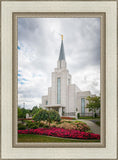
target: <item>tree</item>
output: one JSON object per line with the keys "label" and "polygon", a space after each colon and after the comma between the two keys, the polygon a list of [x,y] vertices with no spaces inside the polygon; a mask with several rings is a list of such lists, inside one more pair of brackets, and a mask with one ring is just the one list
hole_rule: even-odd
{"label": "tree", "polygon": [[40,109],[36,106],[35,105],[32,109],[32,115],[36,114],[39,110]]}
{"label": "tree", "polygon": [[20,107],[18,107],[18,118],[22,118],[22,112]]}
{"label": "tree", "polygon": [[21,108],[22,114],[22,118],[26,118],[26,113],[28,113],[28,112],[25,108]]}
{"label": "tree", "polygon": [[22,108],[18,107],[18,118],[26,118],[26,113],[29,113],[30,115],[31,110],[29,109]]}
{"label": "tree", "polygon": [[98,96],[91,97],[89,96],[85,99],[89,101],[88,102],[86,106],[87,109],[88,107],[89,111],[90,111],[94,112],[96,115],[96,112],[99,108],[100,110],[100,97]]}
{"label": "tree", "polygon": [[44,121],[48,119],[48,111],[43,109],[40,109],[39,112],[38,112],[33,116],[33,120],[38,121],[42,121],[40,120]]}
{"label": "tree", "polygon": [[61,120],[60,116],[58,112],[54,110],[49,110],[49,111],[42,109],[40,109],[38,113],[37,113],[33,116],[33,120],[38,121],[45,121],[49,122],[49,126],[50,128],[50,124],[52,121],[56,121],[59,122]]}
{"label": "tree", "polygon": [[49,123],[49,127],[50,127],[50,123],[53,121],[55,121],[59,122],[61,120],[60,116],[58,112],[54,110],[49,110],[48,113],[48,119],[47,119]]}

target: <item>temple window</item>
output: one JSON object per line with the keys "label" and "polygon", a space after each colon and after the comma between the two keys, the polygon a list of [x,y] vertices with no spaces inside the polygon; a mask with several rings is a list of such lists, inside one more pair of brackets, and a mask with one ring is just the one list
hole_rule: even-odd
{"label": "temple window", "polygon": [[85,98],[81,98],[81,113],[84,114],[85,112]]}
{"label": "temple window", "polygon": [[57,78],[57,104],[60,104],[61,102],[61,78]]}
{"label": "temple window", "polygon": [[46,99],[46,105],[48,105],[48,101]]}

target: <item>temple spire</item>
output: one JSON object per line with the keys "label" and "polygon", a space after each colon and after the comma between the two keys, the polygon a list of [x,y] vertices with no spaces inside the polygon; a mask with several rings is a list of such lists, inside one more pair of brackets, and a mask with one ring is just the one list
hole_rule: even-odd
{"label": "temple spire", "polygon": [[60,50],[59,59],[58,58],[59,61],[64,60],[65,60],[64,45],[63,42],[63,35],[61,35],[61,46]]}
{"label": "temple spire", "polygon": [[61,39],[63,40],[63,35],[61,35]]}

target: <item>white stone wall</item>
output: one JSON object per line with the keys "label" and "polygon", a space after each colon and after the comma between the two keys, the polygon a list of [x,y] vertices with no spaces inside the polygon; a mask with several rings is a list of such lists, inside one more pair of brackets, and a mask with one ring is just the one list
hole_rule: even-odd
{"label": "white stone wall", "polygon": [[56,87],[57,85],[56,72],[52,72],[52,83],[51,96],[51,100],[52,104],[56,104],[57,100],[56,96],[57,92]]}
{"label": "white stone wall", "polygon": [[75,98],[76,94],[75,90],[75,86],[76,85],[72,84],[70,86],[69,84],[68,97],[68,112],[75,112],[75,106],[76,108],[75,103]]}
{"label": "white stone wall", "polygon": [[51,105],[52,103],[52,87],[49,87],[48,90],[48,105]]}
{"label": "white stone wall", "polygon": [[67,79],[68,71],[67,70],[63,70],[62,72],[61,70],[61,104],[64,106],[68,105],[67,104]]}
{"label": "white stone wall", "polygon": [[67,82],[68,76],[69,74],[67,69],[65,68],[58,68],[54,70],[56,71],[52,73],[52,85],[49,95],[50,93],[49,97],[51,97],[51,103],[54,104],[52,105],[57,104],[57,79],[60,78],[61,78],[61,105],[63,106],[67,106],[67,84],[68,80]]}
{"label": "white stone wall", "polygon": [[63,67],[65,69],[66,68],[66,64],[65,60],[59,61],[58,59],[57,64],[57,68],[61,69],[60,68],[62,69]]}
{"label": "white stone wall", "polygon": [[[57,67],[53,73],[52,71],[52,83],[51,87],[48,88],[48,95],[42,97],[42,105],[46,105],[46,101],[48,101],[48,105],[56,106],[57,104],[57,79],[60,78],[61,78],[61,102],[60,106],[66,107],[64,109],[64,111],[65,113],[76,112],[76,111],[80,113],[81,113],[81,98],[85,98],[85,106],[88,103],[86,99],[86,97],[90,96],[94,96],[95,95],[91,95],[90,91],[86,91],[82,92],[75,84],[71,84],[72,80],[72,78],[69,72],[66,68],[66,62],[64,61],[60,62],[59,60],[57,63]],[[88,109],[86,107],[85,109],[85,113],[90,113]]]}
{"label": "white stone wall", "polygon": [[[86,99],[88,96],[91,96],[91,92],[89,91],[85,91],[83,92],[78,92],[77,97],[78,97],[77,100],[78,98],[77,104],[78,102],[78,112],[81,113],[81,99],[84,98],[85,98],[85,107],[88,102]],[[85,113],[91,113],[93,112],[88,112],[90,111],[86,108],[85,109]]]}
{"label": "white stone wall", "polygon": [[42,96],[42,106],[45,105],[46,105],[46,101],[48,101],[48,96],[46,95],[47,96]]}
{"label": "white stone wall", "polygon": [[80,92],[80,90],[75,84],[75,111],[79,110],[78,109],[78,92]]}

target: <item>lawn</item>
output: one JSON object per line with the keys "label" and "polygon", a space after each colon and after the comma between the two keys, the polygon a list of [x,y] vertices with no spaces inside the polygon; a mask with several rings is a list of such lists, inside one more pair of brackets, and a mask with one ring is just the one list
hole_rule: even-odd
{"label": "lawn", "polygon": [[100,142],[100,140],[87,140],[75,139],[63,138],[55,137],[40,135],[26,134],[18,134],[18,142]]}

